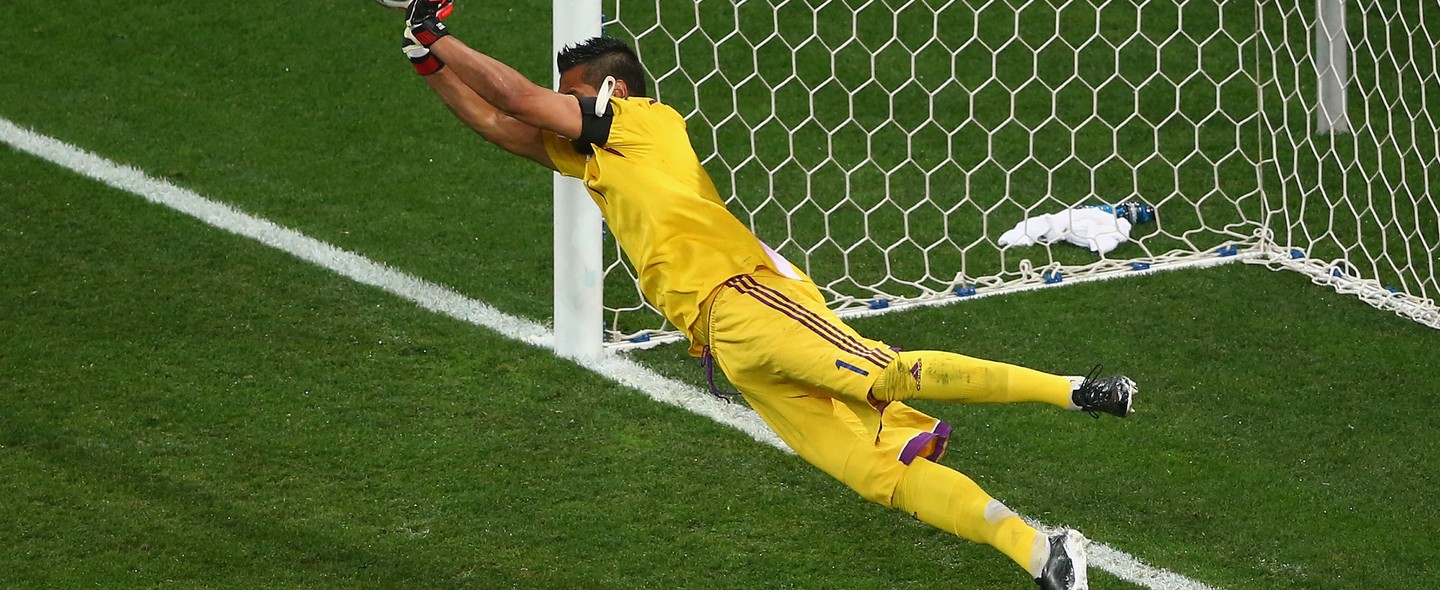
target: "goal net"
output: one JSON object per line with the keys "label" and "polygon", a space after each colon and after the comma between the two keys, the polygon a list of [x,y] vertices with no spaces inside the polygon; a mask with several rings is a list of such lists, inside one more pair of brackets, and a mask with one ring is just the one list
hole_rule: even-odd
{"label": "goal net", "polygon": [[1432,327],[1440,328],[1440,274],[1440,204],[1434,191],[1440,189],[1440,60],[1440,8],[1432,2],[1388,2],[1380,0],[1322,0],[1306,7],[1284,2],[1262,2],[1260,45],[1265,156],[1261,168],[1266,210],[1262,263],[1303,272],[1315,281]]}
{"label": "goal net", "polygon": [[[1415,308],[1406,315],[1440,326],[1434,304],[1439,216],[1428,188],[1437,179],[1435,122],[1426,101],[1437,101],[1436,42],[1426,29],[1427,10],[1395,3],[1321,0],[1317,6],[1224,0],[738,0],[733,2],[613,0],[603,3],[605,34],[632,41],[652,77],[658,98],[686,116],[696,149],[733,211],[756,235],[808,272],[843,316],[1178,267],[1242,260],[1306,270],[1317,281],[1353,290],[1375,290],[1367,298]],[[646,304],[635,286],[635,274],[608,235],[604,287],[607,340],[622,347],[676,337]],[[1001,238],[1028,220],[1082,237],[1080,218],[1094,205],[1123,206],[1143,213],[1103,230],[1108,236],[1128,228],[1127,240],[1096,250],[1062,240],[1040,237],[1032,246]],[[1323,82],[1351,82],[1349,107],[1320,102]],[[1327,1],[1342,7],[1340,23],[1321,33]]]}

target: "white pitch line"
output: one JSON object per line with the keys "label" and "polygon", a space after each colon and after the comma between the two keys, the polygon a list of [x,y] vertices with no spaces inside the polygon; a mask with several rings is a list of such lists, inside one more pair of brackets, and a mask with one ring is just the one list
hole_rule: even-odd
{"label": "white pitch line", "polygon": [[[539,323],[503,313],[492,306],[404,272],[206,198],[194,192],[49,137],[27,130],[0,116],[0,142],[90,178],[199,219],[212,226],[260,242],[355,281],[377,287],[431,311],[495,331],[501,336],[553,351],[553,332]],[[698,388],[664,376],[629,359],[613,355],[581,366],[666,404],[670,404],[740,430],[760,442],[786,452],[793,453],[750,408],[721,401]],[[1126,553],[1092,540],[1089,545],[1089,563],[1122,579],[1152,590],[1219,590],[1214,587],[1163,569],[1153,567]]]}
{"label": "white pitch line", "polygon": [[1218,590],[1217,588],[1170,571],[1152,566],[1127,553],[1104,544],[1091,541],[1087,549],[1088,557],[1091,563],[1123,580],[1147,588],[1155,589],[1194,590]]}

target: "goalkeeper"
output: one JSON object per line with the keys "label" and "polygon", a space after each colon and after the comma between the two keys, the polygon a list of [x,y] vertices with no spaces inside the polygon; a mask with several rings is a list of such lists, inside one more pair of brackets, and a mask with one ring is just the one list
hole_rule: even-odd
{"label": "goalkeeper", "polygon": [[598,37],[565,49],[558,55],[559,92],[536,85],[511,68],[457,40],[441,21],[454,0],[412,0],[406,11],[404,51],[422,78],[459,120],[501,148],[583,182],[633,266],[646,299],[689,337],[691,354],[719,366],[756,412],[796,453],[873,502],[901,510],[958,536],[997,548],[1048,589],[1087,588],[1083,537],[1071,529],[1043,535],[965,476],[938,463],[950,438],[951,427],[904,404],[907,399],[927,399],[966,403],[1040,402],[1067,409],[1127,417],[1137,387],[1126,377],[1075,379],[946,352],[897,350],[859,334],[835,316],[812,281],[760,241],[728,211],[690,144],[684,119],[673,109],[648,97],[644,70],[633,51],[621,41]]}

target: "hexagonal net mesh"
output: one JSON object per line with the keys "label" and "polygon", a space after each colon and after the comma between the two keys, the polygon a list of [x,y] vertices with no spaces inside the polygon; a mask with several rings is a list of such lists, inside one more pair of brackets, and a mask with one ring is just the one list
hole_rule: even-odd
{"label": "hexagonal net mesh", "polygon": [[[605,3],[605,34],[632,41],[654,82],[653,95],[685,114],[693,143],[732,211],[760,237],[814,278],[842,316],[1084,279],[1273,254],[1298,230],[1279,235],[1265,224],[1276,215],[1268,191],[1313,194],[1315,179],[1275,165],[1282,135],[1296,161],[1327,153],[1306,131],[1315,71],[1309,65],[1307,15],[1301,10],[1222,0],[756,0],[728,2],[612,0]],[[1154,217],[1131,228],[1128,240],[1104,254],[1056,240],[1025,247],[1001,247],[1000,236],[1024,220],[1095,204],[1143,205]],[[610,241],[605,288],[608,340],[625,343],[673,333],[639,296],[632,269]],[[1352,173],[1354,160],[1330,159],[1327,165]],[[1435,84],[1432,56],[1428,76],[1408,81]],[[1332,231],[1317,240],[1348,241]],[[1419,281],[1434,291],[1434,272]],[[1433,147],[1419,157],[1433,161]]]}
{"label": "hexagonal net mesh", "polygon": [[[1430,326],[1440,328],[1440,274],[1440,206],[1432,190],[1440,186],[1440,39],[1440,8],[1433,2],[1388,2],[1377,0],[1322,0],[1321,5],[1341,3],[1330,20],[1320,17],[1314,5],[1266,2],[1261,35],[1262,111],[1267,147],[1261,175],[1267,210],[1265,243],[1274,245],[1257,261],[1307,273],[1313,280]],[[1333,41],[1349,58],[1337,76],[1349,82],[1343,100],[1332,114],[1316,102],[1318,78],[1324,78],[1326,63],[1311,59]],[[1345,132],[1315,133],[1315,128],[1329,126],[1332,118]]]}

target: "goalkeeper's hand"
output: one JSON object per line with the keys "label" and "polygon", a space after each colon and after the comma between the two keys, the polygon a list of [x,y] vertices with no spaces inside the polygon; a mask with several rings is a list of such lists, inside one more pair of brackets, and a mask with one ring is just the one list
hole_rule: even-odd
{"label": "goalkeeper's hand", "polygon": [[407,14],[406,25],[408,38],[427,48],[440,39],[450,34],[441,19],[449,15],[453,6],[453,0],[413,0],[407,8]]}
{"label": "goalkeeper's hand", "polygon": [[406,8],[406,19],[407,27],[413,28],[428,20],[442,20],[448,17],[453,10],[454,0],[412,0]]}
{"label": "goalkeeper's hand", "polygon": [[404,32],[402,44],[402,50],[406,55],[419,75],[429,75],[438,72],[445,66],[444,62],[417,39],[411,28],[407,25]]}

